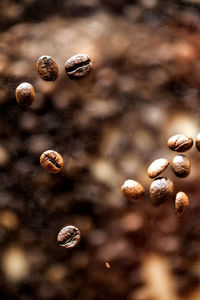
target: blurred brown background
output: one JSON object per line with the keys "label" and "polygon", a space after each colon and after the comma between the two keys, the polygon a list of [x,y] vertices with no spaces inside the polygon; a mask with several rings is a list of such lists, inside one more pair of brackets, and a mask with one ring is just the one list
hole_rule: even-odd
{"label": "blurred brown background", "polygon": [[[0,0],[0,7],[0,293],[1,299],[50,299],[105,300],[109,299],[142,300],[200,300],[200,294],[200,180],[200,155],[194,147],[187,154],[192,163],[191,175],[185,179],[176,179],[170,168],[164,174],[174,181],[176,192],[181,191],[188,193],[191,203],[185,215],[179,218],[174,215],[174,203],[170,202],[158,208],[151,207],[148,191],[151,180],[147,179],[146,169],[154,159],[162,157],[172,159],[174,155],[166,146],[166,141],[172,134],[183,133],[195,137],[199,130],[200,102],[200,1],[126,0]],[[69,80],[64,71],[64,61],[77,53],[89,53],[95,68],[88,77],[79,81]],[[61,175],[49,175],[39,165],[40,154],[47,149],[53,149],[64,155],[65,165]],[[128,203],[120,194],[120,186],[128,177],[137,180],[146,188],[146,200],[136,205]],[[60,70],[58,80],[50,83],[41,80],[36,70],[37,58],[42,55],[51,55],[57,62]],[[83,235],[79,247],[69,250],[59,247],[56,241],[57,234],[62,227],[69,224],[77,226]],[[24,80],[33,84],[37,95],[34,105],[25,109],[18,106],[15,99],[15,87]],[[105,267],[106,261],[111,265],[110,270]]]}

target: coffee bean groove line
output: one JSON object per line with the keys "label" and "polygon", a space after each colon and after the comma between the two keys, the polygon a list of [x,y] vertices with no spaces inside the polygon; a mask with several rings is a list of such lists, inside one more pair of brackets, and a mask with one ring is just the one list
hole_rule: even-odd
{"label": "coffee bean groove line", "polygon": [[79,69],[79,68],[83,67],[87,67],[90,63],[89,59],[88,61],[78,63],[77,65],[72,66],[66,70],[69,72],[72,72]]}
{"label": "coffee bean groove line", "polygon": [[46,154],[45,155],[45,156],[48,160],[49,161],[53,164],[58,168],[60,168],[60,164],[59,166],[58,163]]}

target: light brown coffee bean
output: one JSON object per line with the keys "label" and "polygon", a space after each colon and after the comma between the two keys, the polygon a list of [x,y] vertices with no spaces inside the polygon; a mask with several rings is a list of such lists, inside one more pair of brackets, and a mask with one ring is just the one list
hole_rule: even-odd
{"label": "light brown coffee bean", "polygon": [[185,210],[189,204],[189,199],[187,195],[183,192],[179,192],[176,194],[175,203],[175,214],[178,215],[182,214]]}
{"label": "light brown coffee bean", "polygon": [[68,59],[65,63],[65,70],[68,75],[71,79],[78,79],[84,77],[89,73],[93,66],[89,56],[86,54],[78,54]]}
{"label": "light brown coffee bean", "polygon": [[121,189],[122,194],[129,200],[133,202],[138,202],[142,200],[144,196],[145,191],[142,185],[136,181],[132,180],[128,179],[130,180],[126,180],[122,186]]}
{"label": "light brown coffee bean", "polygon": [[32,85],[26,82],[22,83],[16,88],[16,99],[19,105],[20,104],[22,106],[27,106],[31,105],[34,101],[35,97],[35,93],[34,89]]}
{"label": "light brown coffee bean", "polygon": [[168,160],[164,158],[159,158],[161,159],[158,159],[152,162],[149,167],[147,171],[147,173],[150,178],[154,178],[161,174],[168,166],[169,165],[169,161]]}
{"label": "light brown coffee bean", "polygon": [[175,156],[172,162],[172,167],[173,171],[177,177],[183,178],[187,177],[190,173],[191,165],[190,160],[184,155],[179,155]]}
{"label": "light brown coffee bean", "polygon": [[61,155],[57,152],[53,150],[48,150],[44,152],[43,152],[41,156],[40,157],[40,163],[42,167],[43,168],[48,172],[52,174],[56,174],[61,171],[61,170],[63,167],[63,159]]}
{"label": "light brown coffee bean", "polygon": [[73,248],[77,246],[80,241],[81,236],[80,233],[79,229],[74,226],[70,225],[65,227],[58,233],[57,240],[60,246],[67,248]]}
{"label": "light brown coffee bean", "polygon": [[44,55],[39,58],[37,64],[37,69],[40,76],[43,80],[48,81],[54,81],[57,79],[58,75],[58,70],[59,72],[58,66],[55,60],[50,56]]}
{"label": "light brown coffee bean", "polygon": [[173,183],[170,179],[163,177],[158,177],[160,178],[156,178],[151,184],[150,189],[150,198],[154,206],[158,206],[170,199],[172,196],[174,191],[174,187]]}
{"label": "light brown coffee bean", "polygon": [[193,145],[193,139],[190,137],[186,136],[182,134],[178,134],[169,138],[168,142],[168,146],[171,150],[179,152],[184,152],[190,150]]}
{"label": "light brown coffee bean", "polygon": [[200,134],[199,132],[196,138],[196,142],[195,142],[197,150],[200,151]]}

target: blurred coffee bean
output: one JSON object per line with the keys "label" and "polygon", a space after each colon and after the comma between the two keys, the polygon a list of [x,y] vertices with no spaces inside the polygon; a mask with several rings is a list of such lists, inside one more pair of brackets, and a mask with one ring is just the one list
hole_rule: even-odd
{"label": "blurred coffee bean", "polygon": [[122,194],[129,200],[133,202],[138,202],[143,199],[145,191],[142,185],[136,181],[132,180],[126,180],[122,186],[121,189]]}
{"label": "blurred coffee bean", "polygon": [[199,132],[196,138],[196,142],[195,142],[197,150],[200,151],[200,134]]}
{"label": "blurred coffee bean", "polygon": [[172,168],[176,176],[180,177],[181,178],[187,177],[190,173],[191,163],[190,165],[190,160],[184,155],[178,155],[176,156],[175,156],[172,162]]}
{"label": "blurred coffee bean", "polygon": [[58,75],[58,70],[59,72],[58,66],[55,60],[50,56],[44,55],[39,58],[37,64],[37,69],[40,76],[43,80],[48,81],[54,81],[57,79]]}
{"label": "blurred coffee bean", "polygon": [[78,245],[78,244],[80,241],[80,233],[79,229],[74,226],[66,226],[58,233],[57,240],[60,246],[67,248],[73,248]]}
{"label": "blurred coffee bean", "polygon": [[48,172],[52,174],[56,174],[56,173],[60,172],[63,167],[63,159],[61,155],[55,151],[51,150],[46,150],[48,151],[43,152],[41,156],[40,157],[40,163],[42,167],[43,168]]}
{"label": "blurred coffee bean", "polygon": [[65,63],[65,70],[69,77],[69,78],[73,79],[77,79],[86,76],[92,68],[92,63],[89,56],[85,54],[78,54],[68,59]]}
{"label": "blurred coffee bean", "polygon": [[22,106],[27,106],[31,105],[34,101],[35,97],[35,93],[34,89],[32,85],[26,82],[22,83],[16,88],[16,99],[19,105],[20,104]]}
{"label": "blurred coffee bean", "polygon": [[152,162],[149,167],[147,171],[147,173],[150,178],[154,178],[161,174],[168,166],[169,165],[169,161],[168,160],[164,158],[159,158],[161,159],[158,159]]}
{"label": "blurred coffee bean", "polygon": [[169,138],[168,143],[167,143],[169,148],[173,151],[182,152],[188,151],[193,145],[193,139],[190,137],[186,136],[182,134],[178,134]]}
{"label": "blurred coffee bean", "polygon": [[175,203],[175,214],[178,215],[179,215],[184,212],[186,208],[189,204],[189,199],[187,195],[183,192],[179,192],[176,194]]}
{"label": "blurred coffee bean", "polygon": [[150,187],[150,198],[154,206],[158,206],[170,199],[172,196],[174,191],[174,187],[173,183],[170,179],[163,177],[159,177],[153,181]]}

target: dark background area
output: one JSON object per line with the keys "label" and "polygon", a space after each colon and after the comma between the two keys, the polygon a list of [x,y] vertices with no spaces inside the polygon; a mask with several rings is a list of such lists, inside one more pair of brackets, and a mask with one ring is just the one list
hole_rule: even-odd
{"label": "dark background area", "polygon": [[[199,201],[200,153],[194,148],[185,154],[191,159],[192,167],[190,177],[183,179],[176,178],[169,166],[164,175],[174,181],[175,192],[185,191],[190,199],[190,206],[182,217],[174,216],[174,202],[170,201],[158,208],[153,207],[149,199],[149,187],[151,182],[146,173],[147,166],[156,158],[164,157],[170,160],[176,155],[166,147],[167,139],[174,134],[181,133],[195,137],[199,131],[200,101],[200,1],[176,1],[142,0],[135,1],[111,0],[42,1],[32,0],[17,1],[1,0],[0,5],[0,293],[1,299],[61,299],[102,300],[106,299],[147,300],[200,300],[200,205]],[[71,80],[65,75],[64,64],[69,57],[79,53],[89,54],[95,67],[88,77],[78,81]],[[54,82],[44,82],[37,73],[36,64],[40,55],[51,55],[59,64],[59,78]],[[47,174],[40,166],[39,159],[42,152],[49,149],[57,151],[63,156],[65,163],[62,172],[56,175]],[[119,190],[123,182],[129,178],[137,180],[146,188],[146,199],[138,204],[128,203]],[[80,244],[75,249],[63,249],[57,244],[56,237],[62,227],[71,224],[79,228],[82,236]],[[18,84],[25,81],[33,84],[36,92],[35,104],[28,108],[18,106],[15,97],[15,90]],[[111,265],[109,270],[105,265],[106,261]]]}

